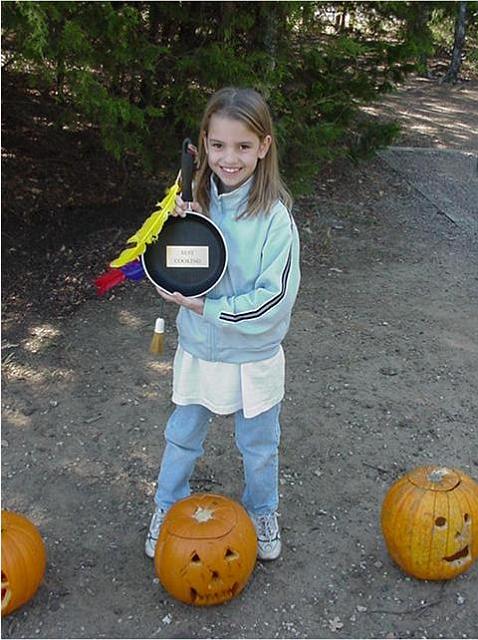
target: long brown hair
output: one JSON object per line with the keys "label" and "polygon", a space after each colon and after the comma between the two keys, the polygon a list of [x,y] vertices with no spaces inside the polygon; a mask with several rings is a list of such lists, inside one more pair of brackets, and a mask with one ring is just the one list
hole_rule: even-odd
{"label": "long brown hair", "polygon": [[201,206],[204,212],[208,213],[210,202],[210,177],[212,172],[208,164],[204,142],[207,136],[211,115],[216,114],[233,119],[238,120],[244,124],[263,141],[268,134],[272,137],[271,145],[265,157],[259,160],[254,173],[253,182],[249,195],[247,210],[239,217],[246,217],[269,213],[273,205],[279,200],[290,210],[292,206],[292,198],[280,175],[277,150],[270,111],[263,97],[253,89],[228,87],[218,91],[209,99],[202,119],[199,136],[198,153],[198,162],[199,166],[195,180],[195,197]]}

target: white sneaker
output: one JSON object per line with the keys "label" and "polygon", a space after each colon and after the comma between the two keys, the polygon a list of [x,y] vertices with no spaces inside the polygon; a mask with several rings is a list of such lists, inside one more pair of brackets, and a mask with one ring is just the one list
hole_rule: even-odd
{"label": "white sneaker", "polygon": [[155,554],[156,543],[159,536],[161,526],[164,520],[166,513],[163,509],[156,509],[156,510],[152,517],[150,524],[148,533],[145,544],[145,554],[150,558],[154,558]]}
{"label": "white sneaker", "polygon": [[273,560],[279,557],[281,550],[281,545],[280,532],[276,513],[268,513],[270,514],[256,515],[250,514],[252,520],[256,529],[258,540],[258,558],[262,560]]}

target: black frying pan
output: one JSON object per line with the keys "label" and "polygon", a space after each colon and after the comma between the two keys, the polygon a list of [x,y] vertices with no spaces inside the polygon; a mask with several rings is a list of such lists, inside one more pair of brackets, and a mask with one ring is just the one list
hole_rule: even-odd
{"label": "black frying pan", "polygon": [[[166,221],[155,242],[148,245],[141,258],[144,270],[150,281],[164,291],[171,294],[177,291],[187,297],[196,297],[204,295],[220,281],[227,267],[227,247],[223,236],[217,225],[204,215],[188,210],[185,218],[170,216]],[[181,171],[182,199],[188,203],[193,201],[192,190],[193,156],[187,151],[191,140],[187,139],[183,141],[182,152]]]}

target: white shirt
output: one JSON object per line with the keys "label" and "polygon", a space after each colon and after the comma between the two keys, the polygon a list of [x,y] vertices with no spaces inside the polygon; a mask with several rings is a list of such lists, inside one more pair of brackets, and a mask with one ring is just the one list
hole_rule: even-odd
{"label": "white shirt", "polygon": [[285,361],[282,346],[276,355],[269,359],[260,361],[240,364],[206,361],[192,356],[179,345],[174,358],[173,375],[173,392],[172,401],[177,405],[198,404],[203,405],[215,414],[227,415],[242,409],[246,418],[251,418],[269,409],[282,400],[284,395]]}

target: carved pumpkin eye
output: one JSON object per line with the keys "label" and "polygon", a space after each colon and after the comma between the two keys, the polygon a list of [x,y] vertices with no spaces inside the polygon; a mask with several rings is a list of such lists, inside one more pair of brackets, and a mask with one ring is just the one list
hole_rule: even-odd
{"label": "carved pumpkin eye", "polygon": [[465,513],[464,516],[464,522],[466,523],[470,521],[470,519],[471,519],[469,514],[467,513]]}
{"label": "carved pumpkin eye", "polygon": [[203,563],[202,562],[198,554],[195,552],[191,558],[191,564],[199,565]]}
{"label": "carved pumpkin eye", "polygon": [[239,555],[233,550],[229,548],[228,547],[225,553],[225,560],[229,562],[234,560],[238,559]]}
{"label": "carved pumpkin eye", "polygon": [[446,524],[446,518],[440,516],[435,519],[435,525],[438,527],[444,527]]}

